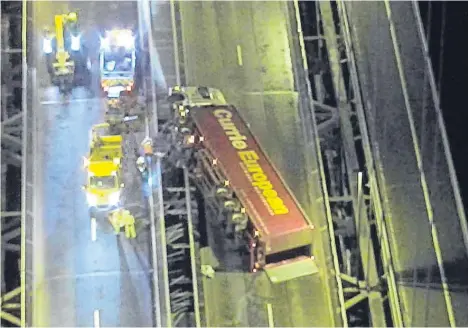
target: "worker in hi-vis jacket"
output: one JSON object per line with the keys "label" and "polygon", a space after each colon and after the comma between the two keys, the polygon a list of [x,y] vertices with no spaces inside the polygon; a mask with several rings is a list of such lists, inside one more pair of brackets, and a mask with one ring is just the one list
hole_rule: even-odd
{"label": "worker in hi-vis jacket", "polygon": [[131,239],[136,238],[135,218],[133,216],[128,210],[122,208],[117,210],[110,213],[109,219],[114,229],[114,233],[117,235],[119,234],[122,228],[124,228],[126,238]]}

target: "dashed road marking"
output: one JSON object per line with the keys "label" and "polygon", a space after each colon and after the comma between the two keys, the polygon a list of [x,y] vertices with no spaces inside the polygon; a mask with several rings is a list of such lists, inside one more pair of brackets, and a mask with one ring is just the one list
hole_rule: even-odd
{"label": "dashed road marking", "polygon": [[94,310],[93,319],[94,324],[94,328],[100,328],[100,314],[99,310]]}
{"label": "dashed road marking", "polygon": [[237,54],[238,64],[239,66],[243,66],[242,49],[240,45],[237,45],[236,50],[237,48]]}
{"label": "dashed road marking", "polygon": [[97,225],[96,222],[96,218],[91,218],[91,239],[93,242],[96,241],[97,238],[96,233],[96,229]]}
{"label": "dashed road marking", "polygon": [[270,328],[273,328],[274,326],[274,321],[273,317],[272,304],[270,303],[268,303],[266,304],[267,308],[268,324]]}

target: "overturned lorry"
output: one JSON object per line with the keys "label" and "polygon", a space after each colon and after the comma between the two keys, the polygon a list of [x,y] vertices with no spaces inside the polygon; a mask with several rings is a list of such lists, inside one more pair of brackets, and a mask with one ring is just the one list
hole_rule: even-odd
{"label": "overturned lorry", "polygon": [[226,229],[232,231],[231,235],[240,239],[250,252],[250,271],[265,270],[272,282],[280,282],[315,273],[317,269],[311,248],[314,228],[306,217],[292,194],[262,149],[236,108],[226,102],[223,95],[219,90],[203,87],[175,87],[170,90],[168,99],[174,114],[173,145],[172,157],[177,156],[180,164],[188,167],[192,174],[194,182],[211,205],[220,208],[224,215]]}

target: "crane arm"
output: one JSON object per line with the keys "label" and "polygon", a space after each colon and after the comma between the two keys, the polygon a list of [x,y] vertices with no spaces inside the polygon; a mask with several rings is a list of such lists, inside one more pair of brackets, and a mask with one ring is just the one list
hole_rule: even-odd
{"label": "crane arm", "polygon": [[70,58],[69,53],[65,51],[64,36],[64,24],[66,20],[67,15],[56,15],[55,18],[56,40],[57,47],[56,58],[59,65],[59,67],[64,67],[66,65],[66,61]]}

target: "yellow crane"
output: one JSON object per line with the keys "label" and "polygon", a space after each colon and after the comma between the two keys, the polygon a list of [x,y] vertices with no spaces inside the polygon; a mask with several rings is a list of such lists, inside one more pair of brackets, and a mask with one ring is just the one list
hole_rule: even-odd
{"label": "yellow crane", "polygon": [[[53,74],[53,80],[59,87],[61,91],[65,91],[71,87],[75,71],[75,64],[70,55],[69,50],[65,45],[66,33],[67,29],[70,31],[76,29],[77,14],[73,12],[67,14],[55,15],[54,19],[55,31],[55,35],[50,35],[46,36],[43,46],[44,52],[48,57],[48,65],[51,65],[51,74]],[[80,37],[75,33],[70,33],[71,46],[71,50],[76,50],[77,44],[79,49]],[[54,36],[55,38],[55,49],[52,47]]]}
{"label": "yellow crane", "polygon": [[73,74],[74,70],[74,62],[70,60],[70,54],[66,51],[65,47],[64,26],[66,23],[71,22],[75,23],[77,18],[75,13],[71,13],[69,14],[55,15],[55,21],[56,43],[57,47],[56,56],[56,62],[54,63],[54,67],[57,75],[66,75]]}

